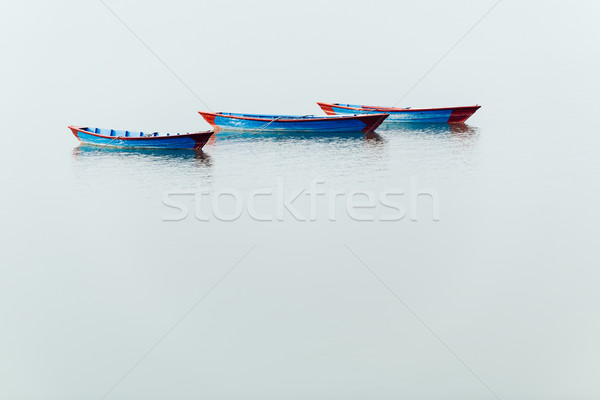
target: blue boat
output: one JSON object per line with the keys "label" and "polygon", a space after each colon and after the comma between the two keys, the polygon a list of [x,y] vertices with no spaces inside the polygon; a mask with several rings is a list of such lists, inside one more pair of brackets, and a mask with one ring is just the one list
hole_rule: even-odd
{"label": "blue boat", "polygon": [[305,116],[277,115],[251,114],[199,112],[206,121],[216,129],[249,131],[293,132],[334,133],[356,132],[371,133],[388,117],[388,113],[374,113],[366,115],[322,116],[309,115]]}
{"label": "blue boat", "polygon": [[339,115],[363,113],[365,114],[382,113],[388,113],[390,116],[386,122],[435,123],[463,123],[477,111],[481,106],[477,105],[473,106],[438,108],[404,108],[382,107],[334,103],[328,103],[316,102],[327,115]]}
{"label": "blue boat", "polygon": [[87,127],[68,126],[74,134],[82,143],[106,147],[135,148],[166,149],[193,149],[198,150],[202,148],[213,134],[215,131],[196,132],[198,133],[171,134],[169,133],[163,134],[156,132],[150,133],[146,133],[138,131],[128,131]]}

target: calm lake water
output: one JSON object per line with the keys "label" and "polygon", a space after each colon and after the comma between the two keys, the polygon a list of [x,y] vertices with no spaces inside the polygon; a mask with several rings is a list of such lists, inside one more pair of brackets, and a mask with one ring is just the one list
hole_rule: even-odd
{"label": "calm lake water", "polygon": [[[270,0],[221,2],[136,2],[5,2],[1,7],[2,144],[0,151],[0,399],[38,400],[125,399],[303,400],[398,399],[526,400],[599,399],[600,275],[600,131],[598,121],[600,84],[598,47],[600,2],[510,1],[345,2],[305,0],[301,5]],[[321,113],[314,101],[392,105],[402,97],[400,106],[427,107],[482,104],[466,125],[382,126],[375,135],[320,136],[219,134],[199,152],[120,151],[79,146],[66,125],[85,125],[128,130],[179,132],[207,129],[197,110],[287,114]]]}
{"label": "calm lake water", "polygon": [[[247,397],[252,398],[391,398],[399,394],[417,398],[445,398],[447,393],[461,393],[463,398],[495,398],[485,385],[504,397],[540,393],[536,381],[555,393],[571,393],[589,377],[600,359],[597,340],[600,329],[598,318],[598,194],[597,127],[590,119],[579,124],[531,118],[503,119],[508,109],[501,104],[484,107],[466,125],[384,126],[373,136],[244,135],[221,133],[200,152],[123,151],[80,146],[65,128],[44,132],[43,145],[3,150],[6,165],[3,222],[4,263],[2,284],[3,345],[3,374],[8,377],[8,393],[50,393],[50,398],[101,398],[175,323],[180,322],[108,396],[114,398],[190,397],[190,393],[217,398]],[[297,191],[304,191],[292,204],[297,217],[277,204]],[[374,205],[348,212],[346,202],[352,195],[359,206]],[[315,186],[320,193],[312,205],[309,191]],[[382,192],[398,209],[383,206]],[[587,111],[572,107],[573,115]]]}

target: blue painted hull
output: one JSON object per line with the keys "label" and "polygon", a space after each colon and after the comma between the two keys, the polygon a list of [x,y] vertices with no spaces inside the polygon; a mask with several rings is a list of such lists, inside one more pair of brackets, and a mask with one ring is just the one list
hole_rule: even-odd
{"label": "blue painted hull", "polygon": [[268,122],[261,121],[233,119],[217,116],[215,119],[215,125],[222,129],[235,130],[245,130],[254,131],[259,130],[264,127],[267,130],[273,132],[273,131],[286,132],[290,131],[303,132],[320,132],[324,133],[345,132],[361,132],[367,125],[359,120],[343,120],[334,124],[329,121],[310,121],[295,123],[284,123],[275,121],[267,126]]}
{"label": "blue painted hull", "polygon": [[481,107],[479,106],[473,106],[445,108],[407,109],[364,106],[360,105],[331,103],[321,103],[316,103],[329,115],[344,115],[360,113],[366,115],[384,112],[390,114],[386,122],[425,123],[463,123],[476,111]]}
{"label": "blue painted hull", "polygon": [[[399,112],[390,112],[390,116],[388,117],[387,122],[408,122],[431,123],[447,123],[452,112],[451,110],[441,110],[439,111],[431,111]],[[332,108],[336,114],[354,114],[356,110],[350,110],[337,107],[332,107]],[[365,111],[366,114],[376,113],[379,111]]]}
{"label": "blue painted hull", "polygon": [[285,132],[289,133],[298,132],[323,134],[340,133],[361,132],[365,133],[374,131],[388,115],[376,112],[372,115],[342,116],[327,117],[313,116],[260,115],[224,113],[216,113],[200,112],[207,122],[221,130],[226,130],[260,132]]}
{"label": "blue painted hull", "polygon": [[214,132],[204,132],[188,134],[161,135],[157,133],[148,135],[141,132],[110,130],[84,127],[69,127],[80,141],[85,144],[107,147],[129,148],[162,149],[201,149]]}
{"label": "blue painted hull", "polygon": [[366,135],[360,131],[356,132],[329,132],[325,133],[321,131],[317,132],[295,131],[263,131],[259,132],[242,130],[231,130],[224,129],[215,133],[215,137],[216,141],[248,141],[265,140],[302,142],[303,141],[324,141],[357,140],[364,140]]}

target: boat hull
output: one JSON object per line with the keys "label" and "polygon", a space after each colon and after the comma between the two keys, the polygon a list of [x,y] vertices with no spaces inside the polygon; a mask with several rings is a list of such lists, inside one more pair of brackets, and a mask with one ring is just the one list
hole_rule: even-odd
{"label": "boat hull", "polygon": [[387,114],[381,113],[370,113],[370,115],[342,116],[338,118],[305,116],[306,117],[275,115],[258,115],[223,113],[199,112],[206,121],[217,129],[221,130],[283,132],[304,132],[319,133],[372,132],[387,118]]}
{"label": "boat hull", "polygon": [[323,103],[319,102],[317,103],[326,114],[331,115],[338,115],[364,113],[368,115],[375,113],[390,113],[386,122],[427,123],[463,123],[477,111],[480,107],[479,105],[462,107],[408,109],[379,107],[356,105],[333,103]]}
{"label": "boat hull", "polygon": [[214,132],[212,131],[184,134],[147,136],[142,132],[119,131],[113,130],[69,126],[74,135],[84,144],[106,147],[125,148],[169,149],[192,149],[199,150],[205,145]]}

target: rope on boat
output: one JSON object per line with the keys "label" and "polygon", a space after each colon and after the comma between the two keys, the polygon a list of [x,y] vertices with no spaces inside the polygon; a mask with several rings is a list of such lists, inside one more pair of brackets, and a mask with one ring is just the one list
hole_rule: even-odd
{"label": "rope on boat", "polygon": [[[276,117],[261,127],[258,131],[254,132],[249,132],[250,133],[255,135],[260,133],[265,129],[272,123],[278,120],[282,119],[282,117]],[[227,139],[236,136],[243,134],[248,132],[240,132],[227,136],[223,137],[223,139]],[[313,113],[308,115],[304,115],[298,118],[314,117]]]}
{"label": "rope on boat", "polygon": [[258,131],[254,132],[242,132],[236,133],[222,138],[224,139],[228,139],[228,138],[240,135],[247,133],[255,134],[259,134],[261,132],[272,123],[280,119],[281,119],[281,117],[277,117],[273,119],[266,124],[261,127]]}
{"label": "rope on boat", "polygon": [[107,143],[102,146],[99,147],[98,150],[99,151],[103,149],[105,147],[109,145],[116,140],[120,138],[121,137],[117,136],[116,137]]}
{"label": "rope on boat", "polygon": [[258,132],[255,133],[260,133],[262,131],[273,122],[275,122],[277,120],[281,119],[281,117],[276,117],[276,118],[272,120],[261,128]]}

